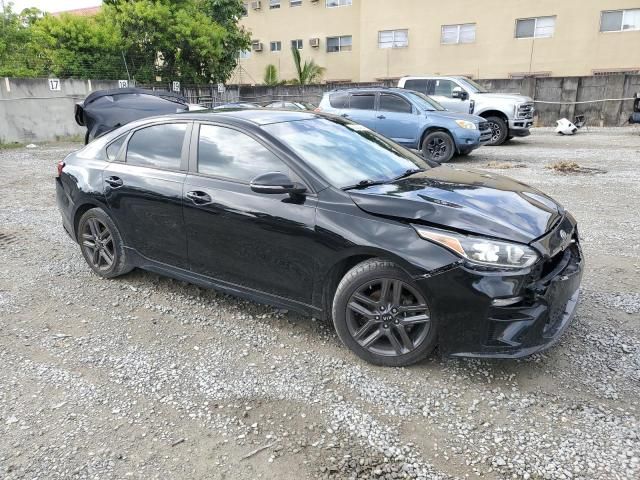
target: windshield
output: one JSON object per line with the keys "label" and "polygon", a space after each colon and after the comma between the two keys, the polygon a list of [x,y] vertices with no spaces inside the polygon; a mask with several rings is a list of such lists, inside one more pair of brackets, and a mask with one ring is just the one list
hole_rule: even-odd
{"label": "windshield", "polygon": [[470,79],[466,78],[462,78],[458,80],[463,84],[463,85],[468,87],[469,89],[474,90],[474,93],[489,93],[489,91],[485,88],[479,84]]}
{"label": "windshield", "polygon": [[412,100],[421,108],[426,111],[444,111],[445,109],[443,106],[433,99],[422,93],[413,91],[408,91],[403,93]]}
{"label": "windshield", "polygon": [[420,157],[380,136],[367,128],[355,123],[337,119],[316,118],[309,120],[302,120],[266,125],[262,128],[293,150],[309,166],[336,188],[343,188],[355,186],[364,182],[384,182],[392,180],[410,171],[429,168],[428,164]]}

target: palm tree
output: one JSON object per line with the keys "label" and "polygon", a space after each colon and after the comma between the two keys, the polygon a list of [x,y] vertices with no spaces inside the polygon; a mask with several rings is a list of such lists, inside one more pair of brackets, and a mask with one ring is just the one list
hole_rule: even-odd
{"label": "palm tree", "polygon": [[292,53],[297,74],[297,78],[293,79],[292,83],[301,87],[303,100],[304,102],[304,88],[305,86],[319,81],[323,75],[326,69],[316,64],[314,60],[309,61],[305,60],[303,65],[299,49],[292,45]]}
{"label": "palm tree", "polygon": [[264,77],[264,81],[265,85],[270,86],[279,86],[282,82],[278,78],[278,74],[276,66],[272,64],[268,64],[266,68]]}

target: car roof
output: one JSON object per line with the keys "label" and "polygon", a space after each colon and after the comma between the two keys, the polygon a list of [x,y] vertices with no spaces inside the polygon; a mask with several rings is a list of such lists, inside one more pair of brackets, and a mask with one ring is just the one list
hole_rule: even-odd
{"label": "car roof", "polygon": [[409,76],[404,76],[399,80],[420,79],[448,79],[463,80],[467,78],[460,75],[411,75]]}
{"label": "car roof", "polygon": [[190,112],[147,118],[143,120],[147,121],[170,120],[176,120],[215,121],[217,120],[238,121],[245,123],[250,123],[259,126],[270,124],[313,119],[322,117],[323,116],[309,111],[300,111],[272,110],[260,108],[261,109],[234,109],[211,111],[213,110]]}
{"label": "car roof", "polygon": [[379,87],[365,87],[353,88],[337,89],[327,92],[328,94],[341,93],[353,93],[370,92],[374,93],[378,92],[387,93],[401,93],[399,94],[407,93],[407,90],[402,88],[378,86]]}

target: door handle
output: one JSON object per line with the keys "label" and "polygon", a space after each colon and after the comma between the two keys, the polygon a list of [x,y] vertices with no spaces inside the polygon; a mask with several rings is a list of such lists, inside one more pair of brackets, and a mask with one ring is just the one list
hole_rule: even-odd
{"label": "door handle", "polygon": [[106,183],[111,187],[115,189],[115,188],[119,188],[123,186],[123,181],[121,178],[114,176],[110,176],[105,179],[105,183]]}
{"label": "door handle", "polygon": [[346,118],[350,117],[349,116],[349,114],[345,113],[341,114],[341,117]]}
{"label": "door handle", "polygon": [[380,115],[376,117],[379,119],[385,119],[387,118],[383,115]]}
{"label": "door handle", "polygon": [[204,192],[200,191],[191,191],[186,194],[186,197],[190,199],[194,204],[199,205],[203,205],[207,204],[212,203],[212,199],[210,195]]}

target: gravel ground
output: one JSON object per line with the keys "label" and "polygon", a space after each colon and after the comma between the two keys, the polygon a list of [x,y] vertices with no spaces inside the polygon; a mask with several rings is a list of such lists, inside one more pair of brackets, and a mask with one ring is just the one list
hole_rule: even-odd
{"label": "gravel ground", "polygon": [[[0,478],[164,478],[216,479],[387,478],[449,479],[453,478],[640,479],[640,287],[640,172],[640,130],[622,128],[581,131],[576,137],[557,137],[547,128],[498,148],[485,147],[456,164],[509,175],[543,189],[564,204],[578,219],[588,264],[577,319],[557,347],[522,361],[486,361],[431,358],[411,368],[387,369],[367,365],[344,349],[328,324],[139,271],[116,280],[102,280],[89,272],[76,245],[63,232],[54,199],[53,166],[77,144],[42,145],[37,148],[0,151],[3,176],[0,205]],[[575,161],[582,166],[605,169],[603,173],[560,174],[545,167],[559,160]]]}

